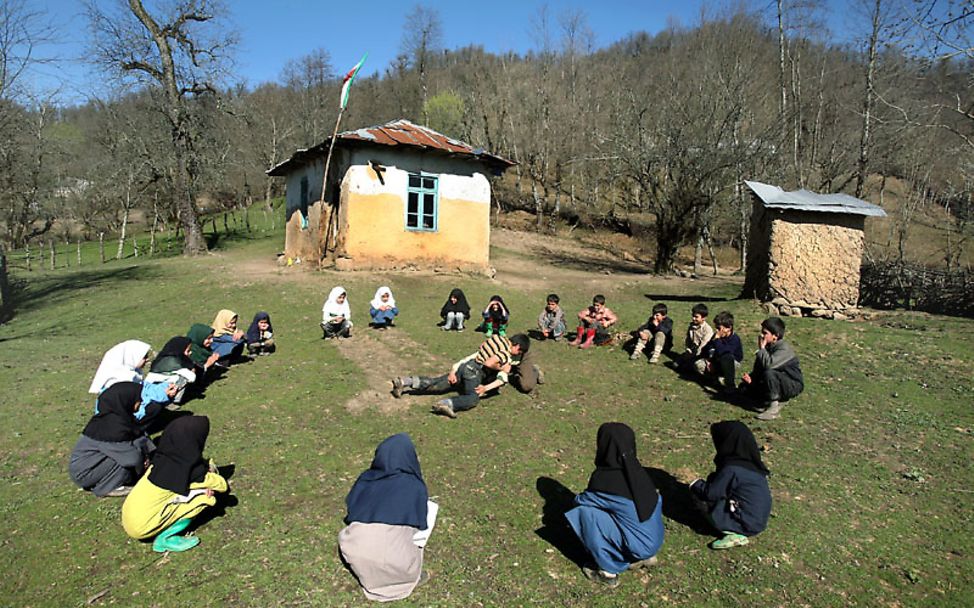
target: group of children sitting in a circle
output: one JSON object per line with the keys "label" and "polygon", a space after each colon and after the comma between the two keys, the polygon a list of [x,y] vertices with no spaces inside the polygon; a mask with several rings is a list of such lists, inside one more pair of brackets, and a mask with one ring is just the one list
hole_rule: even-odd
{"label": "group of children sitting in a circle", "polygon": [[155,356],[144,376],[143,368],[150,360],[151,346],[143,341],[127,340],[106,351],[88,391],[96,396],[94,412],[71,453],[67,471],[78,487],[101,497],[126,497],[122,507],[122,527],[134,539],[152,539],[155,552],[184,551],[198,544],[199,538],[179,535],[203,509],[216,504],[215,493],[228,492],[229,486],[212,460],[207,461],[202,456],[209,430],[209,420],[204,416],[182,415],[165,424],[161,438],[153,441],[148,434],[163,427],[160,415],[163,409],[176,410],[230,364],[244,358],[244,348],[250,356],[268,355],[276,350],[270,316],[265,312],[258,312],[246,332],[237,329],[237,314],[221,309],[212,325],[193,324],[186,336],[173,336]]}
{"label": "group of children sitting in a circle", "polygon": [[[214,462],[203,457],[210,421],[204,416],[185,415],[171,420],[155,443],[148,435],[162,409],[177,409],[214,371],[243,356],[269,354],[276,349],[269,315],[258,312],[246,333],[237,329],[237,314],[222,309],[211,326],[193,325],[187,335],[171,338],[155,357],[144,377],[142,371],[150,357],[150,345],[131,339],[106,352],[89,390],[97,396],[94,413],[71,454],[69,472],[76,485],[99,496],[126,496],[121,519],[126,533],[134,539],[153,539],[154,551],[186,551],[200,542],[194,535],[181,535],[202,510],[217,503],[216,495],[230,489]],[[400,433],[379,444],[371,467],[359,477],[347,499],[348,512],[338,540],[342,555],[370,599],[389,600],[405,597],[428,577],[422,569],[423,550],[435,523],[438,506],[430,501],[411,439]],[[637,459],[634,432],[622,423],[605,423],[597,431],[595,467],[586,490],[575,497],[575,506],[564,515],[593,560],[582,569],[585,576],[614,588],[624,569],[653,565],[663,541],[662,501],[652,479]],[[739,546],[766,527],[771,507],[767,473],[751,431],[742,422],[720,422],[711,426],[717,470],[706,479],[691,483],[688,491],[721,537],[711,544],[715,550]],[[456,363],[448,373],[438,377],[404,376],[392,378],[393,395],[459,392],[458,396],[439,400],[432,411],[453,418],[508,382],[526,391],[544,380],[538,365],[526,363],[532,341],[524,334],[506,335],[511,313],[500,296],[493,296],[481,314],[485,339],[476,352]],[[716,332],[707,322],[707,306],[694,305],[683,351],[674,357],[677,368],[715,378],[724,392],[731,392],[744,354],[729,311],[715,316]],[[773,316],[762,323],[753,372],[742,376],[741,388],[764,400],[766,419],[777,417],[781,402],[800,393],[803,384],[796,354],[784,340],[784,322]],[[611,341],[608,329],[619,321],[600,294],[581,313],[572,345],[585,348]],[[649,345],[651,364],[672,346],[672,322],[663,303],[655,305],[648,321],[634,332],[633,360]],[[350,337],[352,322],[346,289],[335,286],[324,305],[322,327],[325,337]],[[557,294],[550,294],[537,322],[537,339],[561,341],[567,329]],[[443,331],[462,331],[471,311],[461,289],[453,289],[440,311]],[[392,326],[399,311],[390,289],[383,285],[370,303],[371,325],[379,330]]]}

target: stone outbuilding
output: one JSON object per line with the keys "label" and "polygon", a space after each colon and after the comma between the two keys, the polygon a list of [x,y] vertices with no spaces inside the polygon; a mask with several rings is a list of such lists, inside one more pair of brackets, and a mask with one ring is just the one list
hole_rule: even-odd
{"label": "stone outbuilding", "polygon": [[765,303],[769,312],[786,316],[805,315],[830,318],[842,318],[857,307],[859,299],[860,269],[864,243],[864,223],[867,216],[883,217],[887,213],[880,207],[844,194],[819,194],[805,190],[787,192],[775,186],[753,181],[744,181],[754,194],[743,296],[756,298]]}
{"label": "stone outbuilding", "polygon": [[312,265],[333,260],[339,269],[399,268],[408,266],[445,267],[484,271],[489,265],[491,187],[488,175],[498,175],[515,163],[401,118],[378,126],[343,132],[337,135],[326,181],[322,179],[331,138],[309,149],[298,150],[290,158],[267,171],[268,175],[286,178],[286,228],[285,255],[292,260]]}

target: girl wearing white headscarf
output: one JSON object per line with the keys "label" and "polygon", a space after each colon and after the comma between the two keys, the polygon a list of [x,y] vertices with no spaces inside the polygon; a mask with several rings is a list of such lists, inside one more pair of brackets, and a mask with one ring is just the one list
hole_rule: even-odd
{"label": "girl wearing white headscarf", "polygon": [[323,331],[323,339],[329,339],[337,337],[350,337],[352,325],[350,308],[345,288],[337,285],[331,291],[322,308],[323,319],[320,325]]}
{"label": "girl wearing white headscarf", "polygon": [[370,304],[370,314],[372,321],[372,326],[377,329],[383,329],[393,326],[393,322],[398,313],[395,300],[389,286],[383,286],[378,288]]}
{"label": "girl wearing white headscarf", "polygon": [[143,379],[141,369],[147,361],[150,345],[144,342],[136,340],[129,340],[114,346],[105,353],[92,382],[88,392],[92,394],[99,394],[112,385],[119,382],[132,382],[141,383]]}

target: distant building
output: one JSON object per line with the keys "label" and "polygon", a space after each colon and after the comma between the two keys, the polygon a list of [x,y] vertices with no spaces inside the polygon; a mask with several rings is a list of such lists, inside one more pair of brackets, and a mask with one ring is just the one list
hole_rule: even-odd
{"label": "distant building", "polygon": [[460,267],[470,269],[485,269],[489,264],[491,186],[487,174],[498,175],[515,163],[402,119],[377,126],[340,133],[336,139],[324,196],[322,192],[324,165],[331,138],[309,149],[296,151],[290,158],[267,171],[268,175],[286,178],[286,256],[309,264],[332,259],[340,269],[393,268],[407,265]]}
{"label": "distant building", "polygon": [[807,315],[831,318],[858,305],[861,261],[864,245],[864,221],[867,216],[883,217],[887,214],[880,207],[844,194],[818,194],[805,190],[787,192],[778,187],[758,182],[745,181],[755,195],[751,219],[744,297],[754,297],[767,304],[770,311],[787,316]]}

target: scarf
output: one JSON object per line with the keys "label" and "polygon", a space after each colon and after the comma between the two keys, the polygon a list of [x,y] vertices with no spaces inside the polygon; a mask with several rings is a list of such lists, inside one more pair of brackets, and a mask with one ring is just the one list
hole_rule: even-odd
{"label": "scarf", "polygon": [[614,422],[601,424],[597,436],[597,451],[595,460],[596,470],[591,474],[587,490],[608,493],[633,500],[640,522],[645,521],[654,513],[658,500],[657,489],[648,474],[637,459],[634,431],[625,424]]}
{"label": "scarf", "polygon": [[272,333],[273,329],[270,320],[269,314],[262,311],[255,315],[246,333],[246,340],[248,344],[256,343],[262,341],[261,331],[258,326],[258,322],[265,319],[269,325],[267,331]]}
{"label": "scarf", "polygon": [[193,369],[194,365],[192,360],[188,358],[185,354],[186,347],[192,345],[191,339],[187,337],[178,336],[170,339],[164,346],[153,361],[150,367],[150,371],[156,373],[165,374],[170,373],[182,368]]}
{"label": "scarf", "polygon": [[[378,309],[383,306],[388,306],[394,308],[396,307],[395,300],[390,288],[387,286],[381,286],[376,291],[373,298],[370,303],[371,307],[375,309]],[[389,293],[389,299],[385,302],[380,298],[385,293]]]}
{"label": "scarf", "polygon": [[204,416],[184,416],[175,419],[167,426],[152,457],[152,468],[148,479],[156,486],[183,496],[188,495],[190,484],[203,481],[208,471],[208,464],[203,458],[202,454],[209,431],[209,419]]}
{"label": "scarf", "polygon": [[89,388],[89,393],[98,394],[104,389],[118,382],[142,382],[142,377],[140,370],[136,366],[145,358],[151,348],[149,344],[136,340],[129,340],[114,346],[105,353]]}
{"label": "scarf", "polygon": [[204,366],[207,360],[213,352],[204,346],[204,342],[206,338],[213,334],[214,330],[210,327],[206,325],[197,323],[191,326],[187,334],[192,343],[190,357],[193,362],[200,367]]}
{"label": "scarf", "polygon": [[136,404],[141,401],[141,385],[134,382],[117,382],[107,389],[98,398],[96,407],[97,412],[90,420],[83,431],[84,435],[95,440],[109,442],[125,442],[132,441],[143,435],[134,416]]}
{"label": "scarf", "polygon": [[742,467],[762,474],[766,476],[771,473],[762,461],[755,438],[747,426],[739,421],[722,421],[711,425],[710,431],[716,451],[714,462],[718,470],[726,466],[733,465]]}
{"label": "scarf", "polygon": [[[470,319],[470,307],[462,290],[458,288],[454,288],[441,309],[440,316],[445,319],[449,312],[458,312],[463,314],[465,318]],[[455,304],[451,302],[451,297],[456,297],[457,301]]]}
{"label": "scarf", "polygon": [[232,335],[237,329],[230,329],[230,323],[238,316],[234,311],[223,309],[218,312],[212,325],[214,332],[214,337],[225,335]]}
{"label": "scarf", "polygon": [[413,444],[408,434],[400,433],[384,440],[377,448],[370,468],[359,476],[346,499],[348,513],[345,519],[346,523],[356,522],[369,523],[383,523],[391,525],[407,525],[424,531],[427,527],[428,491],[422,477],[420,466]]}
{"label": "scarf", "polygon": [[[490,300],[484,311],[484,313],[489,319],[497,321],[506,322],[509,318],[509,312],[503,300],[500,295],[495,295],[490,298]],[[496,302],[500,305],[500,311],[495,311],[491,306]]]}
{"label": "scarf", "polygon": [[[340,286],[335,286],[331,291],[327,299],[322,308],[323,318],[325,322],[331,321],[333,318],[341,316],[347,320],[351,317],[347,294],[345,288]],[[344,303],[339,304],[336,299],[345,292],[346,296]]]}

